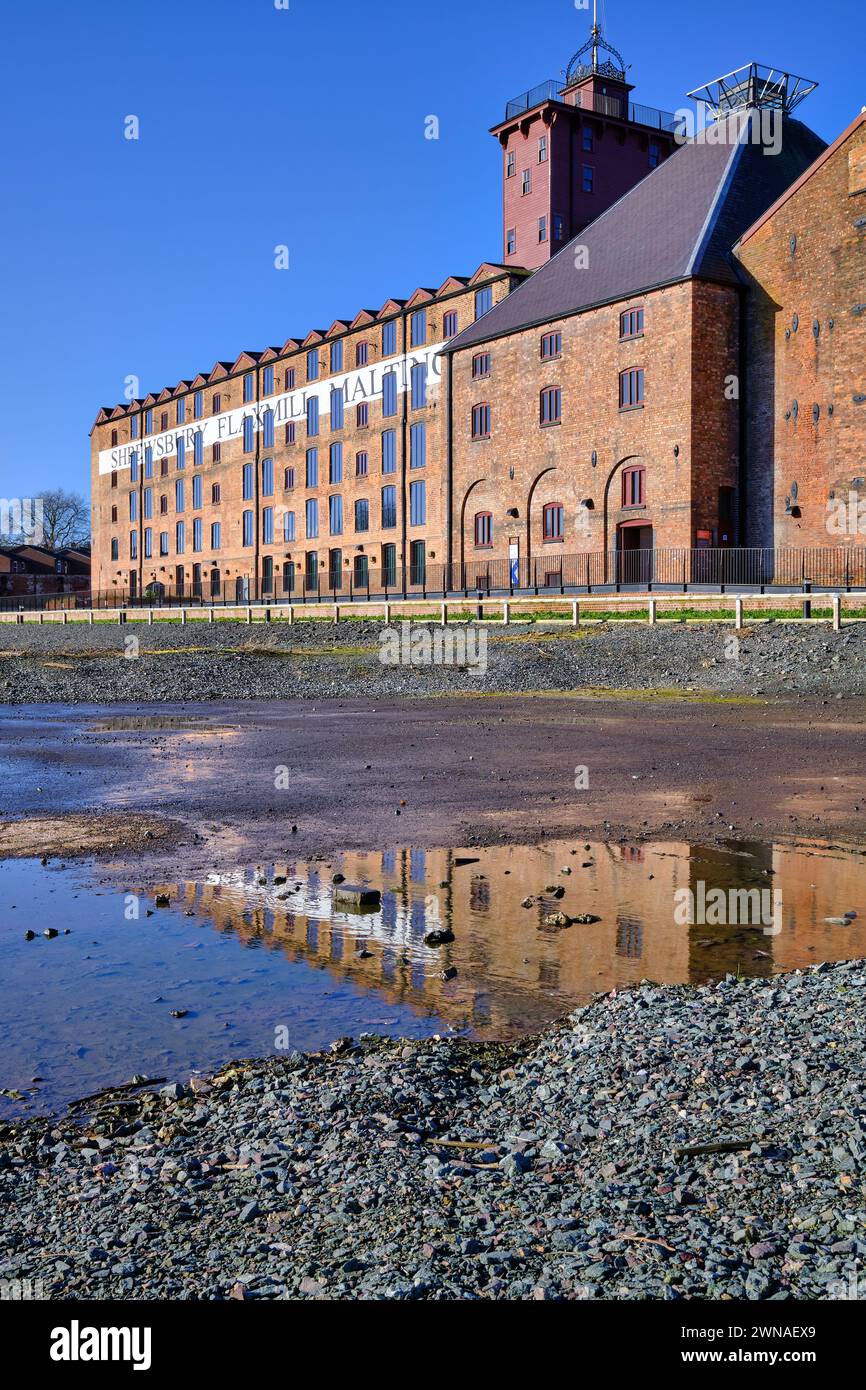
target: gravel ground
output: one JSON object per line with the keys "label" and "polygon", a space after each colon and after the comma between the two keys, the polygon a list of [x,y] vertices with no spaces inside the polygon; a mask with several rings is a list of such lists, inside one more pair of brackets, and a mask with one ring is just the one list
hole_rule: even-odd
{"label": "gravel ground", "polygon": [[[60,702],[82,703],[168,700],[378,698],[500,692],[507,693],[582,689],[701,690],[724,695],[841,698],[866,694],[866,624],[856,624],[836,635],[828,627],[769,623],[745,631],[732,655],[733,628],[719,625],[623,626],[615,623],[579,632],[488,628],[486,670],[452,666],[389,666],[379,661],[381,625],[367,622],[275,624],[253,628],[230,621],[212,624],[45,627],[5,625],[0,630],[0,703]],[[139,642],[137,659],[125,659],[124,643],[132,637]]]}
{"label": "gravel ground", "polygon": [[[328,1055],[289,1057],[230,1068],[211,1082],[106,1107],[81,1129],[66,1119],[0,1131],[0,1178],[3,1206],[0,1278],[36,1278],[49,1298],[379,1298],[822,1299],[848,1297],[850,1273],[866,1256],[865,961],[762,980],[728,981],[708,988],[650,986],[599,999],[544,1036],[516,1048],[456,1040],[343,1042]],[[739,1140],[741,1151],[681,1156],[680,1147]]]}

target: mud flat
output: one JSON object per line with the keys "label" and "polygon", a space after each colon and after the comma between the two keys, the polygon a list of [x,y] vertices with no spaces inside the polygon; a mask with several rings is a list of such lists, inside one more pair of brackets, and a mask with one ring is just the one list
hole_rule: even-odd
{"label": "mud flat", "polygon": [[87,1116],[1,1127],[0,1170],[5,1215],[0,1247],[0,1279],[31,1279],[46,1298],[198,1299],[835,1299],[851,1297],[866,1248],[866,1093],[863,1078],[865,962],[857,961],[764,980],[727,980],[706,988],[644,986],[598,999],[540,1037],[515,1045],[449,1040],[342,1040],[327,1054],[232,1066],[210,1080],[169,1087],[161,1094],[127,1092],[90,1101]]}

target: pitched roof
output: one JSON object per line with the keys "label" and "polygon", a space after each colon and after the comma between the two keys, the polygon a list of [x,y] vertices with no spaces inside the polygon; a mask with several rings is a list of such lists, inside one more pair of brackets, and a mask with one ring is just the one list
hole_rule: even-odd
{"label": "pitched roof", "polygon": [[[555,256],[478,321],[449,342],[443,351],[451,352],[694,276],[740,284],[730,250],[737,237],[782,194],[822,152],[826,144],[802,123],[785,117],[778,153],[766,153],[760,141],[759,112],[751,111],[741,120],[730,116],[686,143],[595,220]],[[586,247],[583,269],[577,268],[575,248]]]}

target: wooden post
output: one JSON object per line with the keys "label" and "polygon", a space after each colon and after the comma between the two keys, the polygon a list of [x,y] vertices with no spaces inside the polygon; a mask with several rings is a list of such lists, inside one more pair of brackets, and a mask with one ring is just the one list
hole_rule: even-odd
{"label": "wooden post", "polygon": [[215,613],[214,606],[211,604],[208,611],[208,622],[212,624],[215,622]]}
{"label": "wooden post", "polygon": [[657,603],[655,598],[650,598],[648,601],[648,621],[650,625],[655,625],[657,620]]}
{"label": "wooden post", "polygon": [[68,621],[68,614],[66,608],[63,611],[63,625],[67,625]]}
{"label": "wooden post", "polygon": [[742,630],[744,625],[743,614],[743,599],[741,595],[737,595],[735,601],[735,627],[737,631]]}
{"label": "wooden post", "polygon": [[386,625],[390,625],[391,604],[386,600],[383,606],[384,610],[384,621]]}
{"label": "wooden post", "polygon": [[447,626],[448,620],[448,607],[447,602],[443,600],[441,604],[441,626]]}
{"label": "wooden post", "polygon": [[181,611],[181,625],[186,625],[187,621],[187,611],[185,607]]}
{"label": "wooden post", "polygon": [[250,605],[246,609],[246,621],[248,625],[252,625],[252,609]]}
{"label": "wooden post", "polygon": [[837,593],[832,596],[833,624],[833,630],[838,633],[841,629],[841,595]]}
{"label": "wooden post", "polygon": [[88,612],[88,625],[93,625],[94,621],[94,613],[92,607]]}
{"label": "wooden post", "polygon": [[339,604],[336,601],[334,604],[334,616],[333,620],[335,625],[339,624],[340,616]]}
{"label": "wooden post", "polygon": [[508,601],[503,601],[503,625],[510,625],[510,605]]}
{"label": "wooden post", "polygon": [[572,624],[575,628],[579,628],[580,624],[580,603],[575,599],[572,603]]}
{"label": "wooden post", "polygon": [[291,626],[294,622],[294,605],[290,604],[289,603],[287,611],[287,620]]}

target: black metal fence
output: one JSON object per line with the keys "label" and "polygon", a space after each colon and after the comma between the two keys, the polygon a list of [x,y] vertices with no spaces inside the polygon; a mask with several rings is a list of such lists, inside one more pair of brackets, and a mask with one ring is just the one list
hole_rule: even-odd
{"label": "black metal fence", "polygon": [[699,591],[798,589],[866,590],[866,547],[829,547],[769,548],[615,550],[569,555],[544,554],[521,560],[493,559],[447,565],[430,563],[390,568],[371,567],[359,556],[353,568],[336,572],[324,567],[302,571],[288,566],[278,575],[241,576],[226,582],[216,570],[182,586],[150,584],[137,594],[118,588],[89,593],[0,596],[0,611],[44,611],[68,609],[189,606],[232,606],[260,603],[348,602],[381,599],[531,595],[549,595],[650,590]]}

